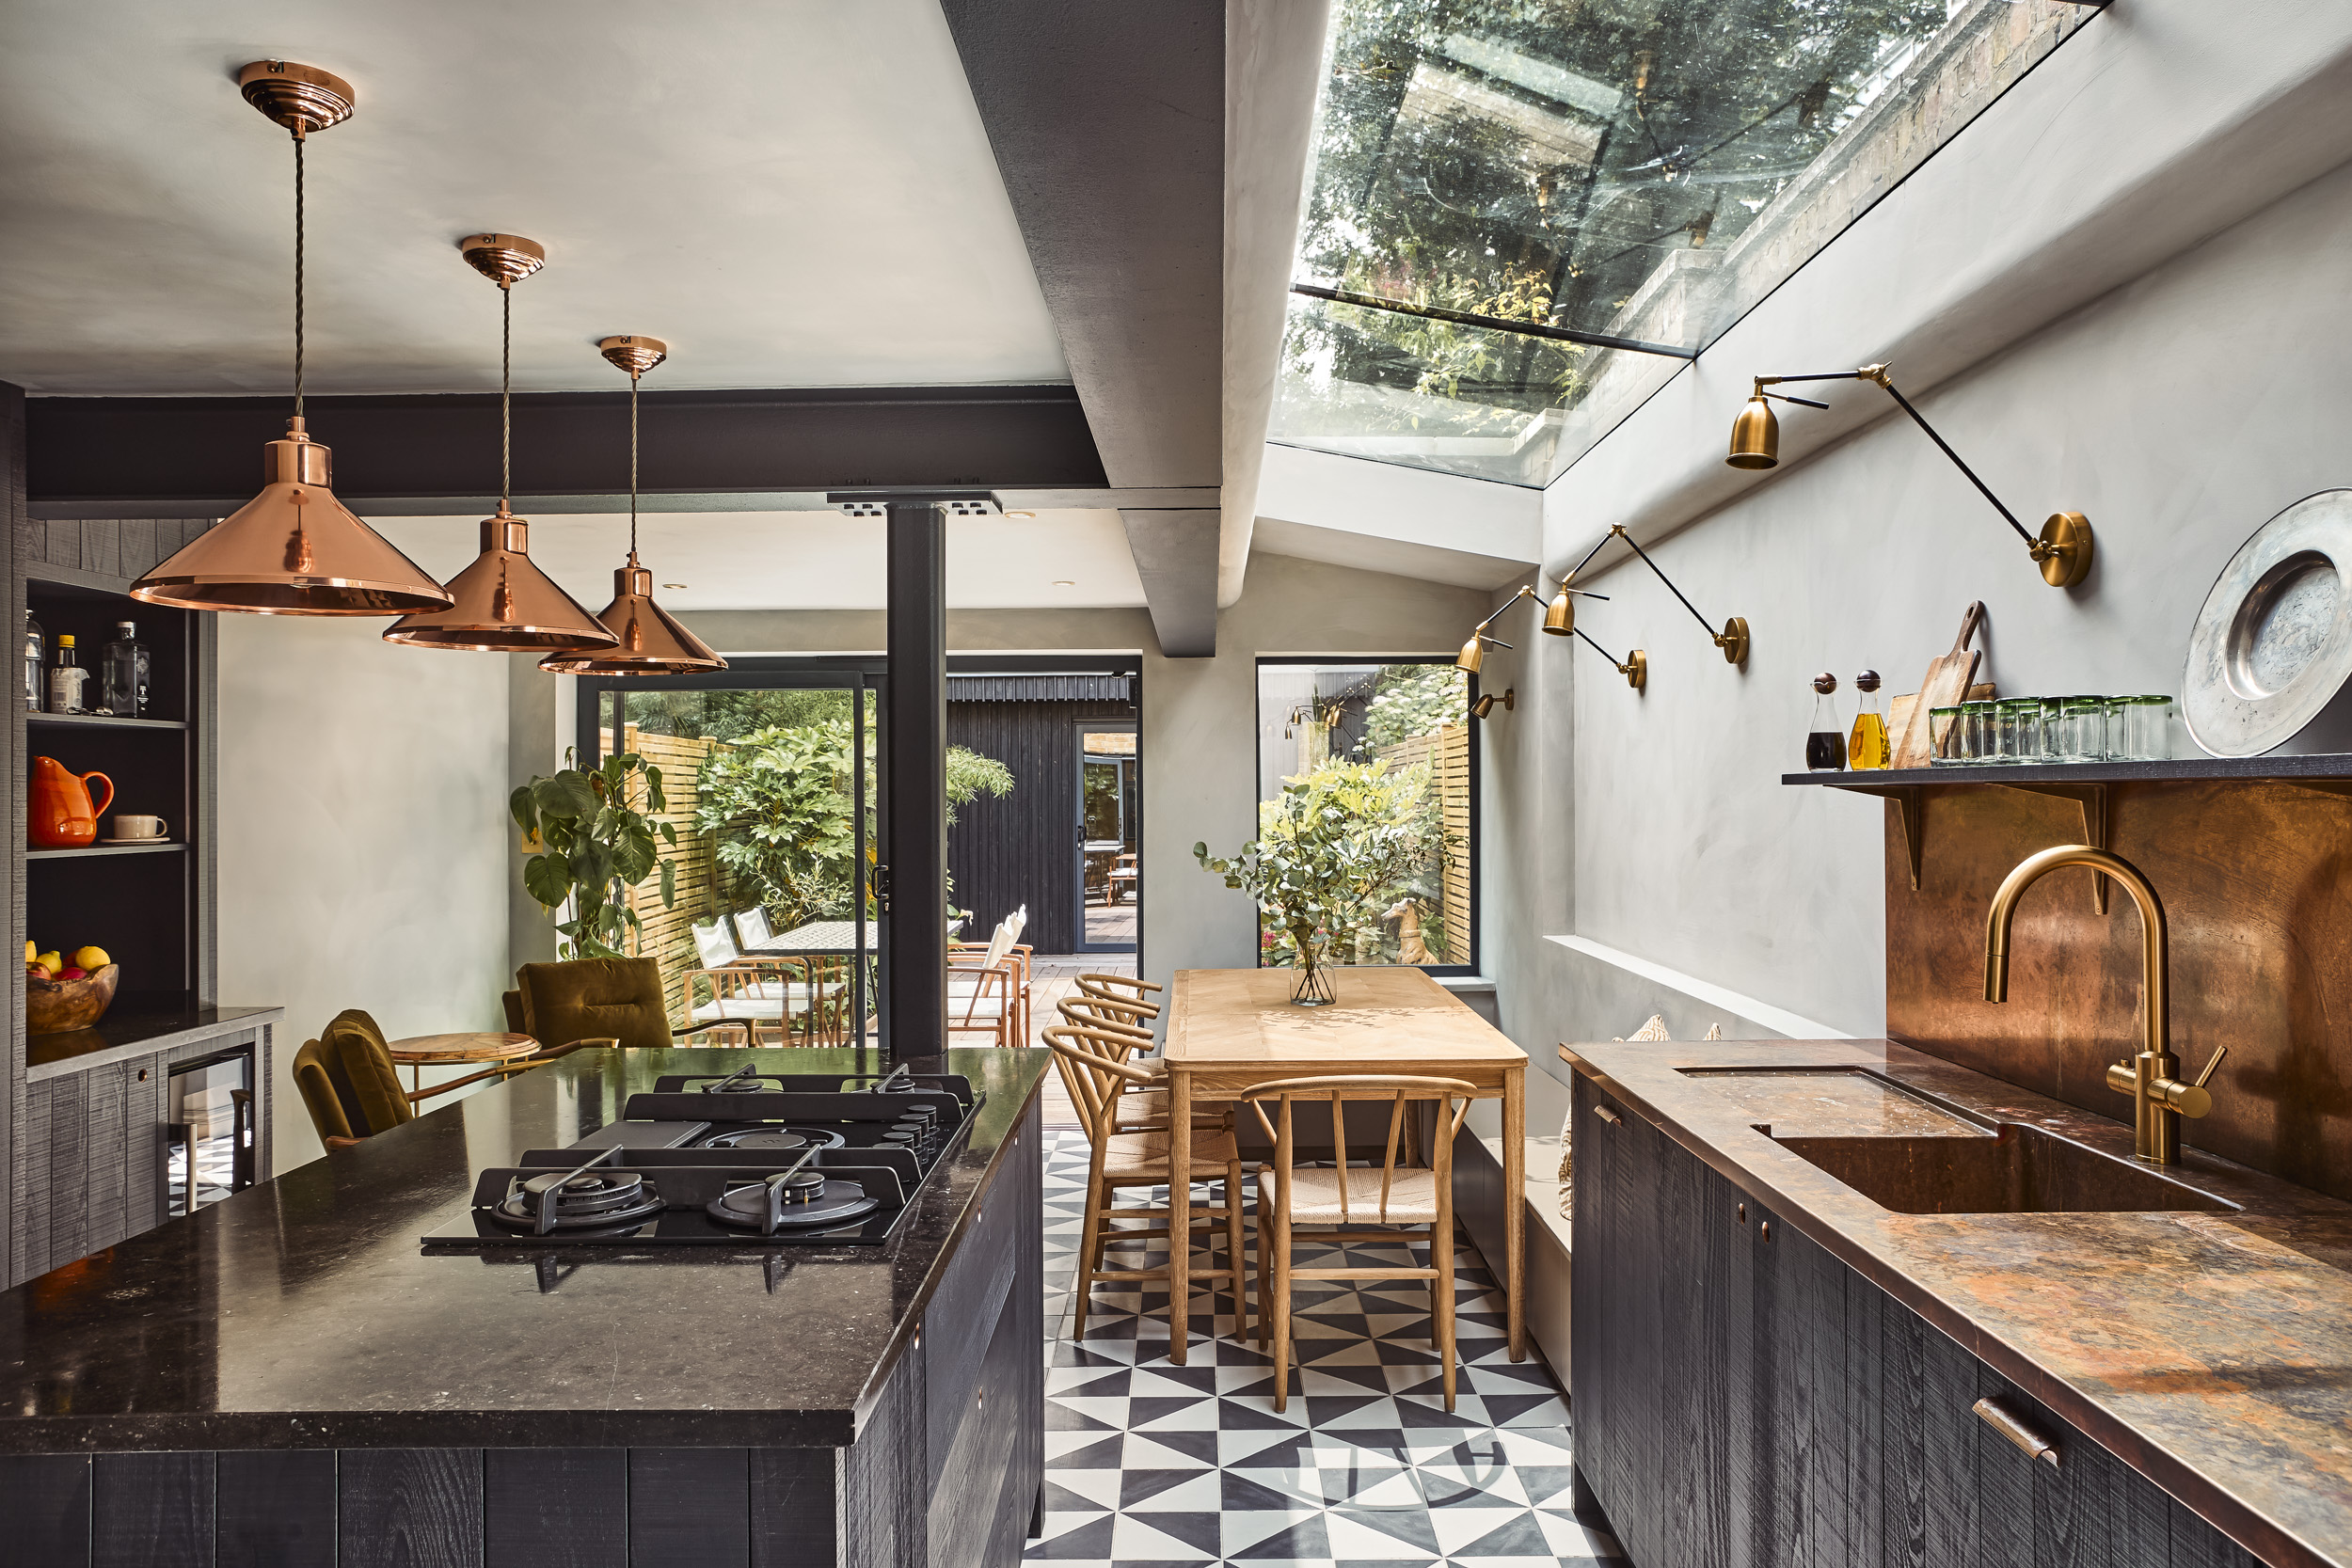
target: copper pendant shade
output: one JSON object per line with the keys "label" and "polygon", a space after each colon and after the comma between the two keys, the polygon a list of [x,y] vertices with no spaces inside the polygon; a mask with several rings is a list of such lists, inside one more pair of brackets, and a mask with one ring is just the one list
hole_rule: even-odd
{"label": "copper pendant shade", "polygon": [[511,513],[511,286],[544,264],[544,252],[535,243],[511,235],[474,235],[459,243],[467,261],[498,283],[501,293],[503,347],[501,496],[498,514],[481,524],[481,554],[448,584],[450,607],[404,616],[383,634],[386,641],[413,647],[497,652],[544,652],[612,648],[618,640],[537,567],[528,555],[528,521]]}
{"label": "copper pendant shade", "polygon": [[666,343],[635,334],[603,338],[597,345],[606,358],[631,377],[631,491],[630,550],[626,564],[614,572],[614,596],[597,619],[618,640],[615,648],[554,654],[539,662],[542,669],[560,673],[613,676],[677,674],[726,668],[724,660],[654,601],[652,573],[640,564],[636,546],[638,459],[637,384],[643,373],[667,359]]}
{"label": "copper pendant shade", "polygon": [[137,580],[129,593],[141,601],[192,610],[304,615],[384,616],[444,607],[452,598],[438,584],[341,503],[331,489],[330,449],[310,440],[303,413],[303,151],[308,133],[338,124],[351,115],[355,102],[349,85],[321,70],[281,60],[252,62],[240,72],[240,88],[249,103],[292,133],[295,152],[295,405],[285,438],[265,443],[264,487],[255,499]]}

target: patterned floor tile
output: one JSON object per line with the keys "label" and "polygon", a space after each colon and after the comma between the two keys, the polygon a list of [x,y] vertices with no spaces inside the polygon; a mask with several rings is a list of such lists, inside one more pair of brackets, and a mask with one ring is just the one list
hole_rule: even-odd
{"label": "patterned floor tile", "polygon": [[[1508,1361],[1502,1294],[1478,1256],[1465,1247],[1455,1257],[1456,1409],[1445,1411],[1440,1372],[1429,1345],[1432,1296],[1423,1282],[1302,1282],[1295,1292],[1295,1380],[1285,1411],[1274,1411],[1271,1357],[1235,1336],[1231,1296],[1200,1290],[1192,1296],[1193,1339],[1185,1367],[1168,1360],[1168,1293],[1142,1281],[1099,1289],[1089,1304],[1084,1341],[1069,1339],[1088,1149],[1078,1132],[1051,1132],[1046,1174],[1047,1477],[1043,1537],[1029,1544],[1025,1560],[1104,1568],[1215,1565],[1218,1568],[1383,1568],[1401,1563],[1497,1568],[1623,1562],[1613,1540],[1580,1525],[1569,1511],[1571,1451],[1565,1400],[1541,1355]],[[1404,1251],[1385,1245],[1311,1246],[1301,1241],[1299,1256],[1359,1265],[1404,1263]],[[1164,1261],[1164,1253],[1131,1246],[1123,1255],[1145,1268]]]}

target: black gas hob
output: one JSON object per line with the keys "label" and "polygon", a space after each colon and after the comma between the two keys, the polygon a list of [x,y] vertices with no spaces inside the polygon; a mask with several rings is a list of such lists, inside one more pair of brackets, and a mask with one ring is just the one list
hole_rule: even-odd
{"label": "black gas hob", "polygon": [[882,1078],[758,1072],[750,1065],[729,1075],[669,1075],[627,1101],[622,1117],[566,1148],[525,1151],[516,1166],[480,1171],[469,1213],[457,1227],[423,1237],[426,1249],[475,1252],[513,1246],[851,1246],[878,1244],[894,1233],[914,1192],[967,1129],[982,1100],[961,1075],[913,1075],[901,1069]]}

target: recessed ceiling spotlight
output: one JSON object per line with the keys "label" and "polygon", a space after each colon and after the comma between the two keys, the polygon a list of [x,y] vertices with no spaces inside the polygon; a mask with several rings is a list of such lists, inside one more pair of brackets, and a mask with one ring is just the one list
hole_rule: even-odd
{"label": "recessed ceiling spotlight", "polygon": [[1037,515],[1034,511],[1017,510],[1013,511],[1007,511],[1002,515],[1008,518],[1022,519],[1034,519]]}
{"label": "recessed ceiling spotlight", "polygon": [[666,582],[661,585],[665,590],[686,590],[688,585],[681,582]]}
{"label": "recessed ceiling spotlight", "polygon": [[1074,579],[1055,579],[1052,585],[1060,588],[1068,588],[1076,586]]}

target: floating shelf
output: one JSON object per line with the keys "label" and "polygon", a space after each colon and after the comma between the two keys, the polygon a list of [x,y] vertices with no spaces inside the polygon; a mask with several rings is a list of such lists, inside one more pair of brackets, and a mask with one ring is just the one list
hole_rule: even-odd
{"label": "floating shelf", "polygon": [[77,847],[28,849],[24,852],[27,861],[183,852],[187,846],[180,841],[157,844],[119,845],[98,845]]}
{"label": "floating shelf", "polygon": [[[1882,797],[1894,802],[1905,841],[1912,891],[1919,891],[1925,844],[1923,792],[1940,785],[1992,785],[2074,800],[2081,807],[2084,843],[2099,848],[2108,847],[2109,789],[2114,784],[2173,782],[2216,782],[2277,783],[2335,796],[2352,797],[2352,753],[2228,758],[2210,757],[2071,764],[2026,764],[1791,773],[1781,776],[1783,785],[1825,787]],[[2094,908],[2103,914],[2107,909],[2107,877],[2092,877]]]}
{"label": "floating shelf", "polygon": [[98,727],[176,732],[185,731],[187,726],[184,721],[86,714],[28,713],[24,715],[27,724],[38,726],[50,725],[69,727]]}

